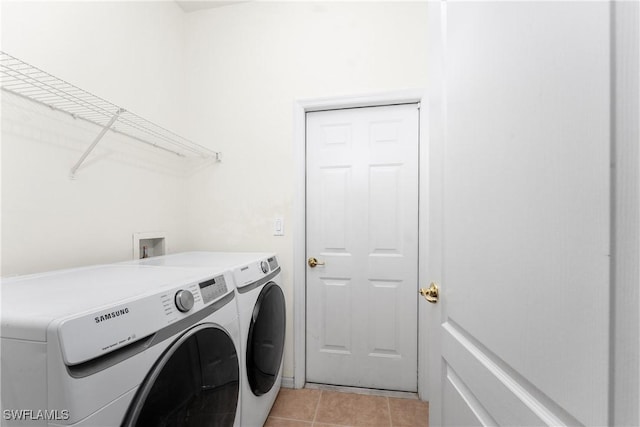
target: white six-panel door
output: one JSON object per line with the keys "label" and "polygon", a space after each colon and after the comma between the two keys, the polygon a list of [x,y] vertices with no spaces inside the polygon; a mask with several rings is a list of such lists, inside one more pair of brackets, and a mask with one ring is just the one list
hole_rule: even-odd
{"label": "white six-panel door", "polygon": [[307,257],[316,257],[322,265],[307,268],[307,382],[396,390],[417,391],[417,375],[418,169],[418,104],[324,111],[307,113]]}
{"label": "white six-panel door", "polygon": [[438,315],[430,339],[441,342],[441,347],[431,355],[430,426],[502,425],[509,426],[609,425],[610,262],[610,5],[606,2],[484,2],[448,1],[430,4],[434,39],[439,39],[441,55],[432,59],[447,61],[441,67],[442,76],[429,93],[441,100],[430,111],[439,113],[440,133],[429,137],[443,169],[438,179],[442,188],[442,201],[431,204],[441,222],[429,251],[442,265],[432,264],[433,277],[441,283],[441,301],[436,307],[423,302],[424,309]]}

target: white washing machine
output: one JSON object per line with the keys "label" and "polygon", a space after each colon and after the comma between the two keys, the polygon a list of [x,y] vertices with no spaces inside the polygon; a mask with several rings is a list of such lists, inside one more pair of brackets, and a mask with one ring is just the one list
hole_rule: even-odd
{"label": "white washing machine", "polygon": [[242,384],[242,414],[241,423],[243,427],[259,427],[263,426],[280,389],[282,372],[282,360],[284,345],[286,316],[284,295],[281,286],[281,270],[276,255],[271,253],[196,252],[189,252],[150,258],[129,262],[133,264],[172,267],[201,267],[205,266],[232,270],[237,293],[237,302],[240,320],[243,356],[241,363],[243,367]]}
{"label": "white washing machine", "polygon": [[143,266],[107,265],[13,278],[2,282],[1,352],[2,374],[2,415],[5,425],[29,426],[38,425],[61,426],[240,426],[240,332],[232,278],[229,272],[212,273],[211,269],[171,269]]}

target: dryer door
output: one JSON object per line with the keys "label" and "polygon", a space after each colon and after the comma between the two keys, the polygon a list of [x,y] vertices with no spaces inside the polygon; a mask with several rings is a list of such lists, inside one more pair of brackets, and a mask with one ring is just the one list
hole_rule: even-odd
{"label": "dryer door", "polygon": [[285,302],[283,293],[280,287],[274,282],[269,282],[263,287],[254,307],[248,334],[246,359],[247,377],[251,389],[257,397],[270,391],[277,378],[282,359],[285,335]]}
{"label": "dryer door", "polygon": [[208,426],[233,426],[238,405],[239,385],[239,369],[237,353],[232,339],[225,330],[211,324],[205,324],[193,328],[180,337],[160,358],[138,391],[127,413],[123,426],[187,426],[191,427]]}

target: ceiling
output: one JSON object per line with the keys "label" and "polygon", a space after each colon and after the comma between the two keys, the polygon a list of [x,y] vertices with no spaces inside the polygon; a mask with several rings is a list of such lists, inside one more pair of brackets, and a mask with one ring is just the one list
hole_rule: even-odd
{"label": "ceiling", "polygon": [[188,13],[191,12],[207,9],[226,6],[245,2],[250,0],[232,0],[228,1],[218,0],[204,0],[200,1],[186,0],[175,0],[177,4],[181,7],[183,11]]}

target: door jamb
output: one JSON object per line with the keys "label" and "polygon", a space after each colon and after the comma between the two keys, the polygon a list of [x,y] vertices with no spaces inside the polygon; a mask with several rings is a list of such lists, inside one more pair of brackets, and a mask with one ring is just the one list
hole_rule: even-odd
{"label": "door jamb", "polygon": [[[294,317],[293,321],[294,333],[294,389],[303,388],[306,380],[306,221],[306,112],[348,108],[381,106],[405,103],[420,103],[419,122],[419,146],[420,150],[419,169],[419,258],[418,283],[426,281],[427,263],[420,260],[427,260],[428,212],[428,201],[429,175],[426,169],[429,164],[427,109],[427,96],[424,88],[363,95],[295,100],[293,105],[295,184],[293,215],[293,271]],[[418,303],[418,392],[421,399],[428,400],[428,354],[423,329],[428,331],[428,325],[419,322],[426,317],[421,315],[424,305]]]}

